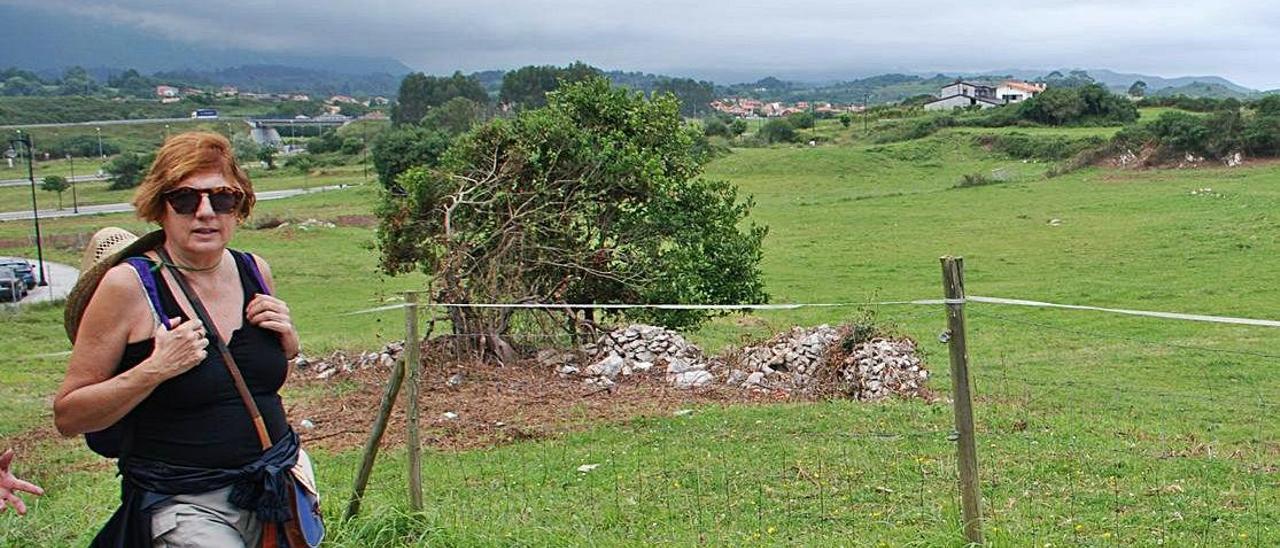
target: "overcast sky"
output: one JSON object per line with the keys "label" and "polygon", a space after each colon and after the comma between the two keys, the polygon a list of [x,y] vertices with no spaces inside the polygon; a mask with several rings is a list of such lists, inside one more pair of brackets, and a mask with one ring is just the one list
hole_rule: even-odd
{"label": "overcast sky", "polygon": [[702,76],[720,81],[746,80],[772,74],[787,77],[849,77],[891,71],[980,71],[1002,69],[1104,68],[1162,76],[1219,75],[1258,89],[1280,88],[1280,2],[1269,0],[1170,1],[1166,0],[1024,0],[1020,2],[804,0],[787,2],[746,0],[656,1],[554,0],[530,1],[458,0],[214,0],[179,2],[152,0],[41,0],[37,5],[82,14],[187,41],[284,52],[386,56],[431,73],[517,67],[528,64],[563,64],[576,59],[604,68]]}

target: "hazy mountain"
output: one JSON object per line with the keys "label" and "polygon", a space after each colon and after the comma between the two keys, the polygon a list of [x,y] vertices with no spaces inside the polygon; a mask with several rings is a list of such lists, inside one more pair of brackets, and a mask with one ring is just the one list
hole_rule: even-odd
{"label": "hazy mountain", "polygon": [[1190,97],[1202,97],[1218,99],[1232,98],[1244,100],[1258,96],[1259,92],[1242,93],[1231,87],[1218,83],[1208,83],[1200,81],[1195,81],[1185,85],[1161,88],[1153,92],[1149,91],[1147,95],[1152,97],[1173,96],[1182,95]]}
{"label": "hazy mountain", "polygon": [[[1258,91],[1235,83],[1225,78],[1217,76],[1183,76],[1170,78],[1134,73],[1121,73],[1106,69],[1072,69],[1062,68],[1057,71],[1066,74],[1073,70],[1083,70],[1096,80],[1114,90],[1125,91],[1136,81],[1140,80],[1146,83],[1148,92],[1154,92],[1169,88],[1184,88],[1196,83],[1213,84],[1242,96],[1246,96],[1258,93]],[[975,74],[987,76],[994,75],[1008,75],[1014,78],[1026,80],[1033,80],[1043,77],[1052,71],[1024,69],[1003,69],[979,72]]]}
{"label": "hazy mountain", "polygon": [[[232,48],[219,48],[217,44],[199,45],[160,37],[124,26],[105,24],[98,20],[65,12],[53,14],[43,10],[0,4],[0,37],[4,37],[0,53],[0,67],[19,67],[45,74],[58,74],[68,66],[131,68],[144,72],[191,70],[207,71],[250,65],[266,65],[287,66],[319,70],[342,74],[365,74],[382,73],[400,76],[412,70],[396,59],[349,56],[326,56],[263,52]],[[250,25],[245,27],[245,32],[270,32]]]}

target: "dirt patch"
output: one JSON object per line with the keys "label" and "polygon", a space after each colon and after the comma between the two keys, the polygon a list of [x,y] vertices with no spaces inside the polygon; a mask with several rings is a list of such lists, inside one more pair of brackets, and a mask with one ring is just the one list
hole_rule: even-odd
{"label": "dirt patch", "polygon": [[[617,328],[580,347],[527,349],[531,354],[506,366],[466,359],[445,336],[423,342],[419,406],[424,444],[447,449],[463,449],[546,437],[643,416],[666,415],[692,405],[809,401],[830,398],[876,401],[899,398],[937,399],[924,385],[929,376],[910,339],[878,337],[871,326],[838,326],[796,327],[742,348],[731,347],[711,357],[677,332],[656,326],[633,324]],[[291,376],[290,419],[306,442],[335,450],[361,445],[369,432],[393,368],[405,355],[403,342],[390,342],[377,352],[336,352],[326,357],[300,357],[293,361],[298,370]],[[403,405],[395,407],[386,442],[394,444],[404,440],[406,413]]]}
{"label": "dirt patch", "polygon": [[[555,436],[600,425],[621,423],[637,417],[668,415],[688,406],[714,404],[749,404],[812,400],[809,396],[778,391],[746,391],[724,386],[675,390],[662,377],[637,376],[607,389],[583,383],[582,379],[558,376],[552,368],[534,365],[499,366],[486,363],[444,364],[428,360],[421,371],[420,394],[420,421],[423,445],[452,451]],[[355,370],[341,378],[358,385],[335,396],[301,398],[290,403],[289,418],[308,446],[339,450],[362,446],[370,431],[391,370],[382,366]],[[383,440],[384,446],[404,443],[406,433],[405,384]],[[329,381],[295,374],[289,386],[323,394],[337,391]],[[298,426],[305,419],[315,426],[307,431]]]}
{"label": "dirt patch", "polygon": [[[43,234],[41,240],[43,245],[77,253],[84,249],[92,237],[93,231],[67,234]],[[18,238],[0,239],[0,248],[26,247],[34,246],[34,237],[24,237]]]}

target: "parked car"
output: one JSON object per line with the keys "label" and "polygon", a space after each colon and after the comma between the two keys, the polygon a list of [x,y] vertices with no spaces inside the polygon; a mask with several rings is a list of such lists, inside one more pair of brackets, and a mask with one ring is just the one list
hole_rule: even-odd
{"label": "parked car", "polygon": [[16,302],[27,296],[27,289],[25,284],[12,268],[4,267],[0,267],[0,302]]}
{"label": "parked car", "polygon": [[36,279],[33,265],[21,259],[9,258],[0,258],[0,268],[7,267],[13,269],[19,278],[23,280],[28,290],[34,288],[36,284]]}

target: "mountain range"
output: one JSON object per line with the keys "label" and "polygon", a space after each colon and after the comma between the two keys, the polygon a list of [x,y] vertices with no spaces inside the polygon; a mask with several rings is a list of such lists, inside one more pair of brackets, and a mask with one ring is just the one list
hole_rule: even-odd
{"label": "mountain range", "polygon": [[[249,49],[192,43],[161,37],[121,25],[110,25],[89,17],[0,4],[0,37],[4,38],[0,52],[0,67],[19,67],[46,76],[57,76],[67,67],[121,69],[132,68],[144,73],[191,70],[210,71],[248,65],[286,66],[344,74],[387,74],[401,77],[413,69],[390,57],[337,56],[254,51]],[[245,32],[257,32],[256,28]]]}
{"label": "mountain range", "polygon": [[[109,25],[91,17],[12,5],[0,5],[0,37],[4,37],[4,47],[0,47],[0,68],[18,66],[54,80],[69,66],[85,66],[99,81],[130,67],[146,74],[181,75],[192,81],[237,85],[269,91],[287,91],[292,86],[303,92],[310,87],[338,92],[392,94],[400,78],[414,69],[391,57],[376,57],[268,52],[211,44],[199,44],[162,37],[125,25]],[[922,73],[871,75],[832,74],[782,80],[764,77],[757,82],[784,82],[790,93],[773,94],[780,98],[825,90],[817,95],[851,103],[866,96],[875,101],[893,100],[918,93],[932,93],[936,83],[946,78],[967,77],[988,79],[1005,76],[1033,81],[1046,75],[1050,70],[1004,69],[970,73]],[[1218,76],[1161,77],[1095,68],[1085,70],[1094,80],[1122,93],[1135,81],[1145,81],[1149,95],[1182,95],[1247,98],[1262,93]],[[495,94],[504,71],[493,70],[474,73]],[[756,83],[727,84],[722,79],[718,91],[753,89]],[[715,70],[690,70],[683,75],[706,80]],[[668,76],[612,71],[610,77],[641,75],[645,79],[664,78]]]}

